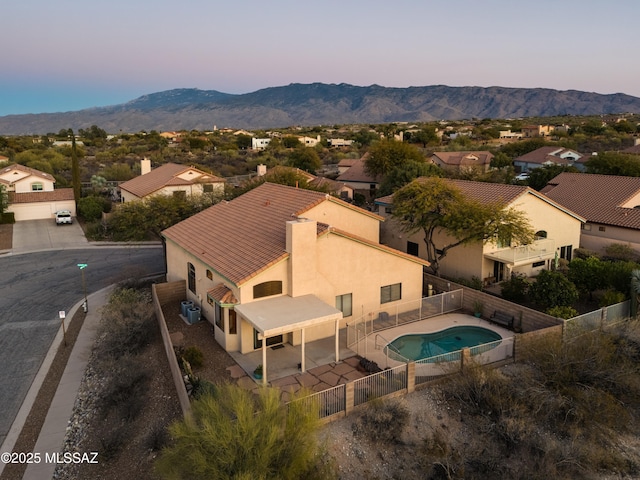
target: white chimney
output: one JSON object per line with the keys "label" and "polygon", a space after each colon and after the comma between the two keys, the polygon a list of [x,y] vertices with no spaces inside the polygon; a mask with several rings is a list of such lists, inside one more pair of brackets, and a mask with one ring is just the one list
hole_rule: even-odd
{"label": "white chimney", "polygon": [[259,176],[263,176],[267,173],[267,169],[266,165],[262,164],[259,164],[257,167],[257,175]]}
{"label": "white chimney", "polygon": [[635,138],[634,141],[634,146],[636,146],[640,145],[640,138]]}
{"label": "white chimney", "polygon": [[141,175],[148,174],[151,170],[151,160],[145,157],[141,161]]}

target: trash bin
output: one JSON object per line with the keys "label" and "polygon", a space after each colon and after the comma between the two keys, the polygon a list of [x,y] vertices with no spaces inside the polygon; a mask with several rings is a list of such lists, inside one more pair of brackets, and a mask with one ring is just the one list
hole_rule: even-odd
{"label": "trash bin", "polygon": [[187,312],[187,320],[189,324],[193,324],[199,322],[200,320],[200,316],[201,310],[199,307],[195,306],[194,307],[190,307]]}
{"label": "trash bin", "polygon": [[187,301],[182,301],[181,304],[181,312],[182,316],[187,317],[188,313],[188,309],[194,306],[194,302],[192,301]]}

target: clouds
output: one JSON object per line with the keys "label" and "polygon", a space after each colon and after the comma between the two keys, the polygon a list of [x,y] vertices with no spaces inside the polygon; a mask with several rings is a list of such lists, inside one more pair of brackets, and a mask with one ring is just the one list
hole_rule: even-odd
{"label": "clouds", "polygon": [[0,81],[0,114],[67,110],[123,102],[143,94],[174,88],[193,87],[239,93],[295,82],[350,83],[360,85],[409,86],[439,84],[577,89],[605,93],[623,92],[640,97],[640,68],[632,58],[625,58],[623,45],[636,45],[631,18],[638,18],[640,4],[629,0],[605,2],[567,0],[563,2],[540,1],[533,6],[497,1],[454,0],[447,2],[355,0],[348,2],[329,0],[313,3],[278,0],[267,3],[250,0],[223,2],[192,0],[180,2],[138,0],[102,2],[23,0],[2,7],[10,21],[5,24],[3,36],[12,40],[0,52],[4,72]]}

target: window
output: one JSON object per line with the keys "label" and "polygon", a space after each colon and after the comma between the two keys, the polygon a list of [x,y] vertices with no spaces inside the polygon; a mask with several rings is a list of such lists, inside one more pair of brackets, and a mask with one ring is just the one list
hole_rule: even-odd
{"label": "window", "polygon": [[604,226],[599,226],[599,231],[604,232],[606,231],[606,227]]}
{"label": "window", "polygon": [[211,270],[207,269],[206,271],[206,275],[208,279],[212,280],[213,278],[213,276]]}
{"label": "window", "polygon": [[581,229],[586,231],[590,231],[591,229],[591,224],[581,224]]}
{"label": "window", "polygon": [[537,261],[539,262],[534,262],[532,265],[533,268],[540,267],[545,265],[545,261]]}
{"label": "window", "polygon": [[186,198],[186,191],[174,191],[173,193],[173,197],[176,198],[183,200],[187,199]]}
{"label": "window", "polygon": [[220,304],[216,303],[215,308],[215,323],[224,333],[224,311]]}
{"label": "window", "polygon": [[196,274],[194,265],[190,263],[188,263],[188,286],[189,290],[195,294],[196,292]]}
{"label": "window", "polygon": [[43,184],[41,183],[35,183],[31,184],[31,190],[34,191],[42,191],[43,189]]}
{"label": "window", "polygon": [[401,282],[396,284],[381,287],[380,292],[380,303],[382,304],[402,299],[401,298]]}
{"label": "window", "polygon": [[253,287],[253,298],[255,299],[273,295],[282,294],[282,281],[267,281],[269,282],[264,282]]}
{"label": "window", "polygon": [[230,308],[228,311],[229,319],[229,334],[237,334],[237,324],[236,313],[234,309]]}
{"label": "window", "polygon": [[543,230],[541,230],[535,233],[535,237],[536,241],[538,239],[547,238],[547,232]]}
{"label": "window", "polygon": [[411,255],[418,256],[419,256],[419,244],[415,243],[416,242],[407,241],[407,253]]}
{"label": "window", "polygon": [[572,258],[572,245],[567,245],[569,246],[564,246],[560,248],[560,258],[565,259],[570,262]]}
{"label": "window", "polygon": [[352,316],[352,294],[350,293],[336,296],[336,308],[342,311],[344,317]]}
{"label": "window", "polygon": [[213,191],[213,185],[211,184],[204,184],[203,187],[203,192],[206,193],[212,193]]}

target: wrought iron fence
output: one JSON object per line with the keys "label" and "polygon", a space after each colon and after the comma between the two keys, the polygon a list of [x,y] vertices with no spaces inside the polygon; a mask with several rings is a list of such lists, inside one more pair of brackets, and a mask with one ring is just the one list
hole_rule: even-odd
{"label": "wrought iron fence", "polygon": [[399,391],[407,389],[407,369],[405,364],[397,367],[391,368],[362,378],[354,381],[354,407],[367,402],[374,398],[378,398],[386,396]]}

